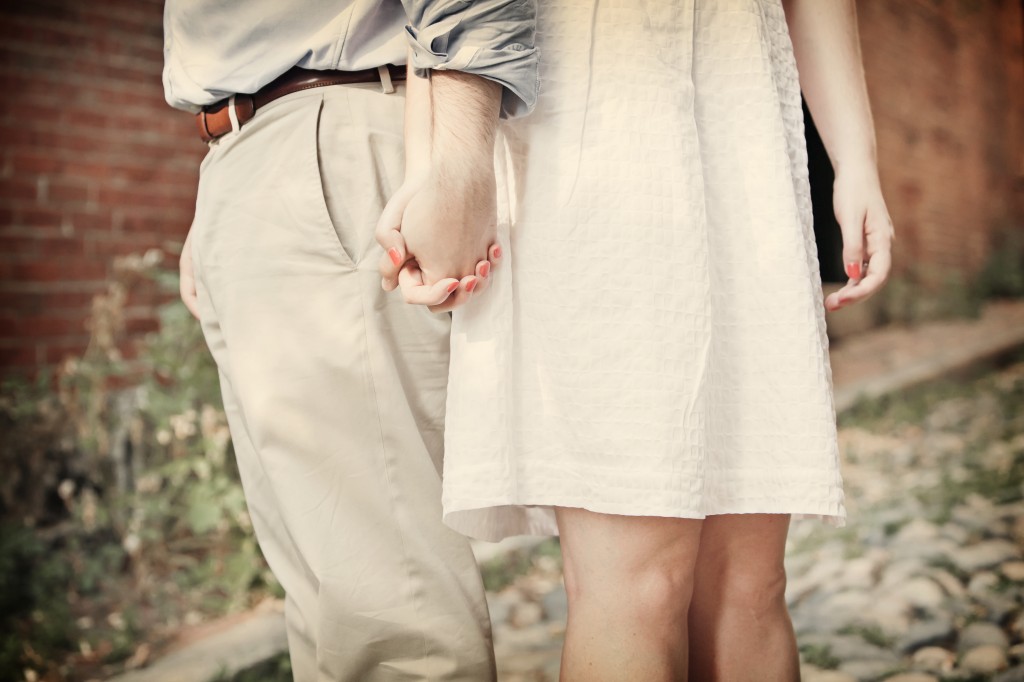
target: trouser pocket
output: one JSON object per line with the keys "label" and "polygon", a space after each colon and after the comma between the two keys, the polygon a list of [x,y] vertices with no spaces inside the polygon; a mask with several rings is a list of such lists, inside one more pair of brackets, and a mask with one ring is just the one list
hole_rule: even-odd
{"label": "trouser pocket", "polygon": [[388,199],[397,189],[402,179],[404,157],[402,139],[400,135],[403,97],[349,87],[345,92],[333,91],[325,92],[316,121],[314,149],[326,219],[346,257],[354,264],[360,263],[374,246],[374,232],[377,221]]}

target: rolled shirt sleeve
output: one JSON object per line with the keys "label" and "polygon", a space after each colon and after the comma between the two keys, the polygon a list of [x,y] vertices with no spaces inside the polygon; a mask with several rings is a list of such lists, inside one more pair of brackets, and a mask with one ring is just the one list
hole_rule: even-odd
{"label": "rolled shirt sleeve", "polygon": [[405,0],[405,4],[410,23],[407,27],[407,37],[412,49],[412,65],[417,75],[424,76],[428,70],[447,70],[471,73],[495,81],[503,86],[502,116],[508,118],[523,115],[531,111],[536,103],[539,89],[538,56],[535,44],[536,24],[536,0]]}

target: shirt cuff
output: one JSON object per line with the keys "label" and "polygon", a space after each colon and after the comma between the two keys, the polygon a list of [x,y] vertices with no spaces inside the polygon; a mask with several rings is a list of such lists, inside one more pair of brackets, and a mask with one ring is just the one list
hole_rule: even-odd
{"label": "shirt cuff", "polygon": [[[425,77],[430,70],[448,70],[474,74],[496,82],[503,86],[501,115],[505,119],[524,115],[533,110],[539,93],[538,52],[534,45],[505,39],[493,29],[486,27],[463,29],[459,16],[447,18],[433,25],[417,29],[411,26],[406,27],[407,38],[412,51],[412,66],[416,76]],[[532,37],[532,25],[528,33]]]}

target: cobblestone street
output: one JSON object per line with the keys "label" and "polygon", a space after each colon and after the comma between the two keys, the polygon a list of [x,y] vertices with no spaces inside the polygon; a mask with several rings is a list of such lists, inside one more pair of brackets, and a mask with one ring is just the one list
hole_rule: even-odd
{"label": "cobblestone street", "polygon": [[[787,598],[798,635],[804,682],[851,682],[1024,681],[1024,362],[1017,362],[967,383],[938,383],[894,397],[864,402],[839,419],[849,526],[835,530],[811,521],[793,522],[787,554],[788,583]],[[566,609],[557,542],[549,539],[484,563],[502,682],[557,680]]]}

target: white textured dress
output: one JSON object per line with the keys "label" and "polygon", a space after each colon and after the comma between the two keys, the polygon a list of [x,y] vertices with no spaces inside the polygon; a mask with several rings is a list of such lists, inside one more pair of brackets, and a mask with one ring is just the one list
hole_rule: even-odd
{"label": "white textured dress", "polygon": [[535,114],[506,128],[506,151],[499,155],[501,239],[509,247],[488,291],[455,313],[447,410],[443,498],[446,523],[469,536],[493,540],[516,534],[555,534],[553,504],[615,514],[697,518],[724,513],[786,513],[842,525],[845,519],[821,287],[813,233],[798,76],[780,0],[540,0],[538,44],[542,54],[541,95]]}

